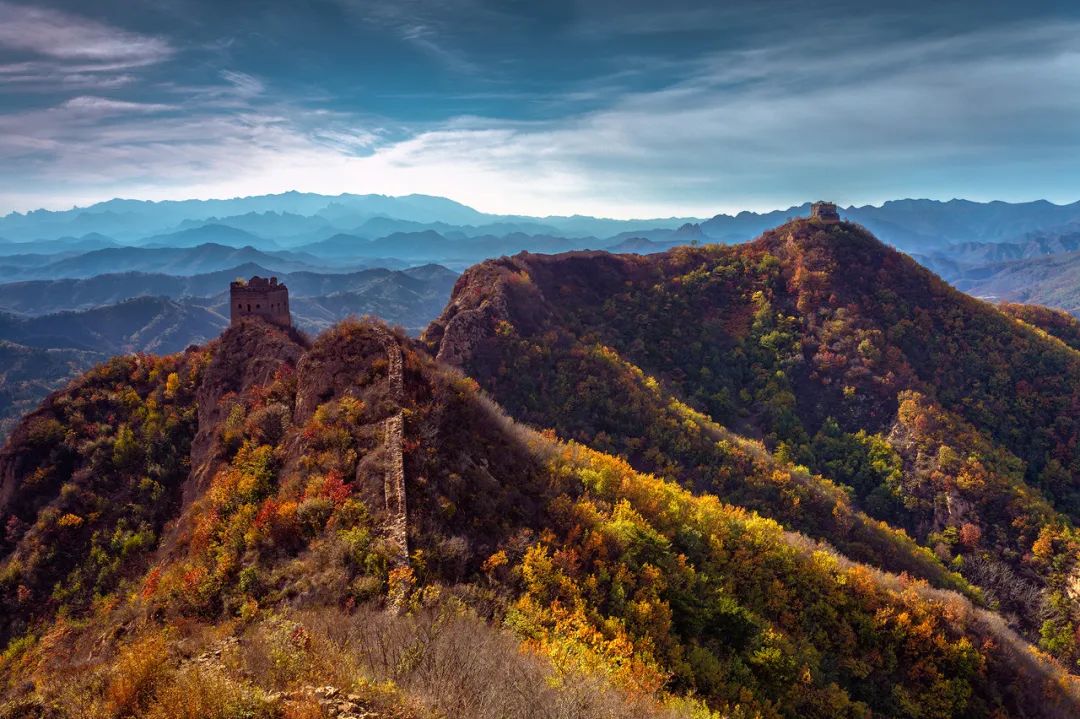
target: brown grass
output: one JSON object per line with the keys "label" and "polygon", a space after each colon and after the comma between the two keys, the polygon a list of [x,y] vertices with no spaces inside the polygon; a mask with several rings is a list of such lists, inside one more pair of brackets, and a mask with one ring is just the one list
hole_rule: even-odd
{"label": "brown grass", "polygon": [[558,677],[549,663],[542,658],[522,651],[517,639],[468,614],[426,609],[406,617],[371,608],[362,608],[351,615],[333,611],[308,612],[298,617],[316,639],[320,655],[342,657],[339,667],[360,672],[377,681],[392,681],[407,695],[441,716],[500,719],[507,717],[529,717],[533,719],[612,719],[630,716],[652,719],[671,719],[682,714],[662,709],[652,697],[633,699],[599,679],[579,674]]}
{"label": "brown grass", "polygon": [[274,714],[270,706],[261,700],[261,694],[220,670],[189,665],[178,671],[155,692],[154,700],[144,715],[148,719],[230,719],[234,717],[269,718]]}
{"label": "brown grass", "polygon": [[168,673],[168,653],[165,637],[160,633],[151,633],[123,648],[113,666],[111,674],[105,693],[105,699],[110,714],[120,717],[138,715],[150,703],[157,685]]}
{"label": "brown grass", "polygon": [[[334,686],[342,692],[360,695],[364,709],[400,719],[451,717],[486,719],[525,717],[532,719],[613,719],[632,716],[646,719],[689,717],[694,708],[664,710],[654,697],[630,697],[601,678],[578,673],[560,674],[543,658],[522,650],[519,640],[465,610],[426,608],[405,616],[365,605],[351,613],[325,607],[257,618],[244,627],[237,643],[216,654],[230,628],[196,623],[168,628],[150,622],[128,643],[85,664],[77,676],[55,675],[38,686],[28,706],[37,707],[32,715],[60,719],[119,719],[130,716],[151,719],[315,719],[326,714],[317,702],[303,694],[314,686]],[[0,716],[14,718],[28,715],[13,704],[0,706]],[[270,692],[285,692],[283,700],[269,701]]]}

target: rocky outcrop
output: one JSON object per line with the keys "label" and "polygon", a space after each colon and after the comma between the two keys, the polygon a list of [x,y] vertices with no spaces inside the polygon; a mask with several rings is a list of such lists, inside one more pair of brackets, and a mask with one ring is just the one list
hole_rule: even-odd
{"label": "rocky outcrop", "polygon": [[223,401],[227,396],[244,394],[251,387],[268,383],[284,368],[294,368],[306,350],[295,335],[258,320],[247,320],[226,331],[218,341],[197,393],[198,411],[198,430],[191,449],[191,474],[184,488],[183,499],[185,507],[207,487],[221,460],[218,444],[222,424],[231,409],[231,404]]}
{"label": "rocky outcrop", "polygon": [[474,267],[461,276],[455,285],[450,301],[439,318],[434,321],[425,332],[424,339],[435,352],[438,360],[459,367],[467,363],[478,344],[491,333],[498,322],[509,319],[509,312],[505,290],[504,265],[500,261],[484,263]]}
{"label": "rocky outcrop", "polygon": [[525,335],[546,326],[558,314],[565,295],[577,302],[602,302],[603,298],[625,287],[626,282],[651,275],[655,269],[645,257],[594,251],[576,251],[553,255],[518,254],[513,257],[486,261],[467,270],[457,281],[449,304],[423,335],[424,342],[440,361],[459,367],[467,366],[477,353],[482,353],[483,342],[501,329],[501,323],[507,322]]}

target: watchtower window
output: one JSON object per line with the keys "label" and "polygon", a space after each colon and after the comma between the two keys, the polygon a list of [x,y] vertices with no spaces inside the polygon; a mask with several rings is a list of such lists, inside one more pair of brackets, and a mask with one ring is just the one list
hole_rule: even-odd
{"label": "watchtower window", "polygon": [[251,306],[249,303],[247,306],[247,310],[250,311],[251,311]]}
{"label": "watchtower window", "polygon": [[256,309],[260,309],[260,305],[258,304],[255,305]]}

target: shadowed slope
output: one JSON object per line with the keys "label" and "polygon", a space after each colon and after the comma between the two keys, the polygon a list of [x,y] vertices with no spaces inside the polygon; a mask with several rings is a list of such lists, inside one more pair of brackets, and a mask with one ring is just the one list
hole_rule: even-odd
{"label": "shadowed slope", "polygon": [[[1026,707],[1042,716],[1068,716],[1074,709],[1069,677],[959,595],[858,565],[769,520],[638,471],[616,458],[516,426],[478,392],[474,382],[435,362],[406,338],[372,323],[345,323],[307,345],[267,325],[246,322],[204,349],[169,358],[119,358],[55,398],[17,430],[0,458],[1,510],[10,529],[0,579],[8,634],[19,636],[0,660],[0,671],[12,691],[32,677],[38,687],[21,700],[44,706],[73,690],[91,715],[157,712],[189,682],[219,681],[218,694],[277,718],[293,699],[270,698],[268,692],[330,677],[362,688],[362,677],[326,663],[337,651],[325,625],[312,617],[332,617],[366,602],[412,613],[487,618],[511,631],[570,688],[588,676],[617,695],[609,714],[578,712],[582,716],[649,715],[661,704],[689,716],[694,694],[722,716],[743,713],[773,717],[902,716],[930,706],[935,716],[989,716]],[[408,564],[400,562],[386,495],[387,419],[401,418],[401,467],[406,495]],[[236,642],[221,661],[184,658],[200,627]],[[673,409],[713,442],[744,443],[687,408]],[[278,647],[273,669],[251,663],[259,647]],[[742,447],[751,465],[772,462],[751,445]],[[307,612],[300,630],[278,613]],[[147,688],[127,695],[133,676]]]}

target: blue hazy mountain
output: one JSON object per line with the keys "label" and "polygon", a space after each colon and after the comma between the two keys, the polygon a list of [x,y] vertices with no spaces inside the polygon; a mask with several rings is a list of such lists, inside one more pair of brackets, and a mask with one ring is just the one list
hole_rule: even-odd
{"label": "blue hazy mountain", "polygon": [[10,241],[26,241],[93,232],[100,232],[124,242],[133,242],[149,236],[185,228],[184,223],[259,213],[282,213],[321,218],[334,227],[351,228],[373,217],[390,216],[422,222],[442,221],[457,224],[479,224],[491,217],[447,198],[418,195],[395,197],[380,195],[344,195],[332,196],[295,192],[281,194],[219,200],[201,200],[151,201],[116,199],[66,211],[37,210],[26,213],[12,213],[0,219],[0,235]]}
{"label": "blue hazy mountain", "polygon": [[[200,298],[214,298],[225,294],[231,280],[241,277],[274,275],[274,271],[254,262],[218,271],[186,276],[158,273],[136,272],[109,273],[78,279],[35,280],[0,284],[0,310],[28,316],[35,316],[71,310],[81,311],[145,296],[161,296],[173,299]],[[426,265],[402,270],[375,268],[345,273],[325,273],[302,271],[275,275],[290,287],[291,298],[314,297],[345,293],[367,292],[378,285],[394,282],[424,295],[434,292],[440,293],[440,303],[444,300],[458,275],[447,268],[436,265]]]}
{"label": "blue hazy mountain", "polygon": [[[946,202],[922,199],[886,201],[883,205],[841,208],[841,217],[863,225],[883,241],[905,251],[945,250],[954,245],[971,242],[1000,242],[1042,229],[1062,225],[1080,218],[1080,202],[1059,206],[1044,200],[1025,203],[987,202],[983,203],[955,199]],[[714,241],[735,242],[747,241],[769,228],[795,217],[809,214],[809,202],[802,205],[767,213],[742,212],[735,215],[718,215],[702,223],[702,231]]]}
{"label": "blue hazy mountain", "polygon": [[272,240],[261,237],[242,229],[222,224],[207,224],[170,233],[155,235],[140,240],[137,244],[142,247],[155,248],[186,248],[209,244],[238,248],[249,246],[265,249],[278,247],[277,243]]}
{"label": "blue hazy mountain", "polygon": [[96,232],[91,232],[79,237],[67,236],[49,240],[40,240],[28,242],[14,242],[8,241],[0,242],[0,256],[9,256],[25,254],[48,254],[66,252],[82,252],[119,246],[117,242],[111,238]]}
{"label": "blue hazy mountain", "polygon": [[551,254],[579,249],[600,249],[607,243],[594,237],[572,238],[550,235],[532,235],[520,232],[498,235],[465,236],[459,233],[444,234],[428,229],[415,232],[396,232],[387,236],[369,240],[354,234],[339,234],[326,240],[303,246],[297,249],[320,257],[333,258],[380,258],[391,257],[407,261],[445,262],[453,265],[470,264],[487,258],[514,254],[523,251]]}
{"label": "blue hazy mountain", "polygon": [[659,248],[667,249],[674,246],[695,243],[705,243],[713,240],[703,232],[701,225],[697,223],[687,223],[675,229],[658,228],[636,232],[624,232],[608,239],[611,243],[604,248],[613,252],[640,252],[644,250],[655,251]]}
{"label": "blue hazy mountain", "polygon": [[287,212],[265,211],[267,212],[251,212],[240,215],[184,220],[179,226],[180,231],[209,225],[226,226],[247,232],[256,237],[273,240],[282,245],[293,244],[300,244],[313,238],[325,237],[335,229],[326,219],[316,215],[309,215]]}
{"label": "blue hazy mountain", "polygon": [[[56,247],[27,245],[12,249],[12,243],[49,241],[98,234],[118,243],[175,245],[182,242],[199,243],[174,234],[205,228],[227,227],[252,235],[248,243],[257,248],[290,247],[326,240],[340,233],[373,240],[396,234],[434,231],[447,238],[517,235],[574,238],[593,237],[610,239],[608,246],[637,236],[664,242],[655,232],[675,231],[687,223],[699,223],[703,241],[742,242],[791,217],[806,215],[808,204],[762,213],[719,214],[707,219],[677,218],[619,220],[578,215],[539,217],[488,214],[446,198],[421,195],[327,195],[293,192],[222,200],[139,201],[117,199],[73,210],[12,213],[0,219],[0,237],[7,239],[0,252],[18,254],[53,252]],[[888,243],[906,251],[926,252],[969,242],[999,242],[1080,219],[1080,203],[1059,206],[1046,201],[1019,203],[907,199],[886,202],[882,205],[843,208],[842,215],[867,227]],[[231,241],[212,240],[220,244],[235,244]]]}
{"label": "blue hazy mountain", "polygon": [[177,275],[190,275],[216,271],[249,263],[259,264],[276,272],[284,272],[305,269],[320,270],[320,260],[314,256],[291,252],[265,252],[250,246],[237,248],[211,243],[190,247],[119,247],[102,249],[67,257],[44,264],[16,267],[6,266],[0,261],[0,272],[8,272],[5,278],[9,281],[34,279],[85,278],[100,274],[129,271],[156,272]]}

